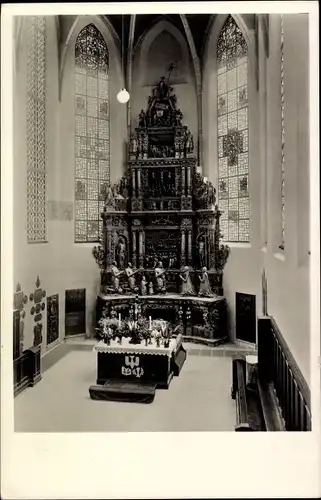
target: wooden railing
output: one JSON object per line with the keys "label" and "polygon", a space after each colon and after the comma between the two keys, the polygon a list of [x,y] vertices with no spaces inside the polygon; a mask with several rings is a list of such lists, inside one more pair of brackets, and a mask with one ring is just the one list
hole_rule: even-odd
{"label": "wooden railing", "polygon": [[284,422],[286,431],[311,431],[310,390],[294,358],[275,321],[272,317],[263,317],[258,319],[258,377],[261,384],[266,387],[273,388],[279,404]]}

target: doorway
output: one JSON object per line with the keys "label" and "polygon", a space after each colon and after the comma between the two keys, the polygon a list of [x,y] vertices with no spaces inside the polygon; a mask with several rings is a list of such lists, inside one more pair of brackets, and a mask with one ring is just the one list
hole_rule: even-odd
{"label": "doorway", "polygon": [[254,295],[236,292],[236,339],[254,344],[256,343],[256,296]]}

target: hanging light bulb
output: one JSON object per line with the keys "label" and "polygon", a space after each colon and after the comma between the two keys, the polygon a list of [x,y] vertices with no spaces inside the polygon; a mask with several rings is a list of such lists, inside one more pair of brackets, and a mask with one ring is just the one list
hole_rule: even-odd
{"label": "hanging light bulb", "polygon": [[[117,95],[117,99],[119,102],[123,104],[128,102],[130,98],[130,96],[128,92],[125,88],[122,88]],[[123,72],[125,75],[124,60],[124,29],[123,14],[122,17],[122,29],[121,48],[121,58]]]}
{"label": "hanging light bulb", "polygon": [[117,100],[121,103],[127,103],[129,101],[130,97],[129,93],[128,92],[124,87],[117,95]]}

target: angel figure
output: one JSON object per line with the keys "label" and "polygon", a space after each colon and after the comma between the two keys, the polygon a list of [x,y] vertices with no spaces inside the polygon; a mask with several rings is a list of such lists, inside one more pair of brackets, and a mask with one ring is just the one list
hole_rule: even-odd
{"label": "angel figure", "polygon": [[184,266],[180,275],[181,283],[182,281],[181,288],[181,295],[195,295],[195,293],[191,280],[189,272],[189,268],[188,266]]}
{"label": "angel figure", "polygon": [[140,285],[140,291],[141,295],[147,295],[147,283],[146,278],[143,274]]}
{"label": "angel figure", "polygon": [[198,296],[207,297],[213,297],[213,293],[212,293],[206,266],[202,268],[201,276],[199,276],[200,284],[199,293],[198,291]]}
{"label": "angel figure", "polygon": [[155,268],[155,275],[157,286],[158,292],[162,293],[166,293],[166,282],[165,275],[166,271],[163,267],[163,265],[161,261],[160,260]]}
{"label": "angel figure", "polygon": [[128,263],[128,265],[124,272],[126,273],[128,280],[128,284],[131,292],[135,292],[137,291],[137,287],[135,285],[135,274],[139,271],[137,270],[133,271],[132,264],[130,263]]}
{"label": "angel figure", "polygon": [[119,278],[119,277],[122,273],[123,272],[118,269],[116,261],[113,261],[111,266],[112,280],[112,284],[114,291],[118,293],[122,293],[122,290],[119,284],[120,283]]}

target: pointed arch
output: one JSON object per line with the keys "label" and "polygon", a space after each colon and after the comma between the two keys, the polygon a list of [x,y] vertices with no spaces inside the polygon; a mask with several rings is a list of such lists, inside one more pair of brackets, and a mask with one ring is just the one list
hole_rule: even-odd
{"label": "pointed arch", "polygon": [[143,85],[146,80],[146,74],[148,70],[146,63],[150,49],[155,39],[163,32],[169,33],[177,42],[181,49],[181,56],[182,60],[181,63],[183,67],[189,67],[189,49],[186,40],[180,30],[170,22],[162,18],[150,28],[144,36],[140,38],[135,48],[135,53],[139,53],[140,71],[139,70],[140,78],[140,84]]}
{"label": "pointed arch", "polygon": [[93,24],[99,31],[102,35],[108,48],[109,52],[113,57],[114,62],[117,75],[124,81],[124,75],[122,74],[120,50],[120,42],[115,30],[109,20],[105,16],[97,15],[89,16],[78,15],[72,25],[62,49],[61,53],[59,75],[59,98],[61,101],[62,90],[64,82],[64,73],[69,52],[73,50],[79,33],[87,24]]}

